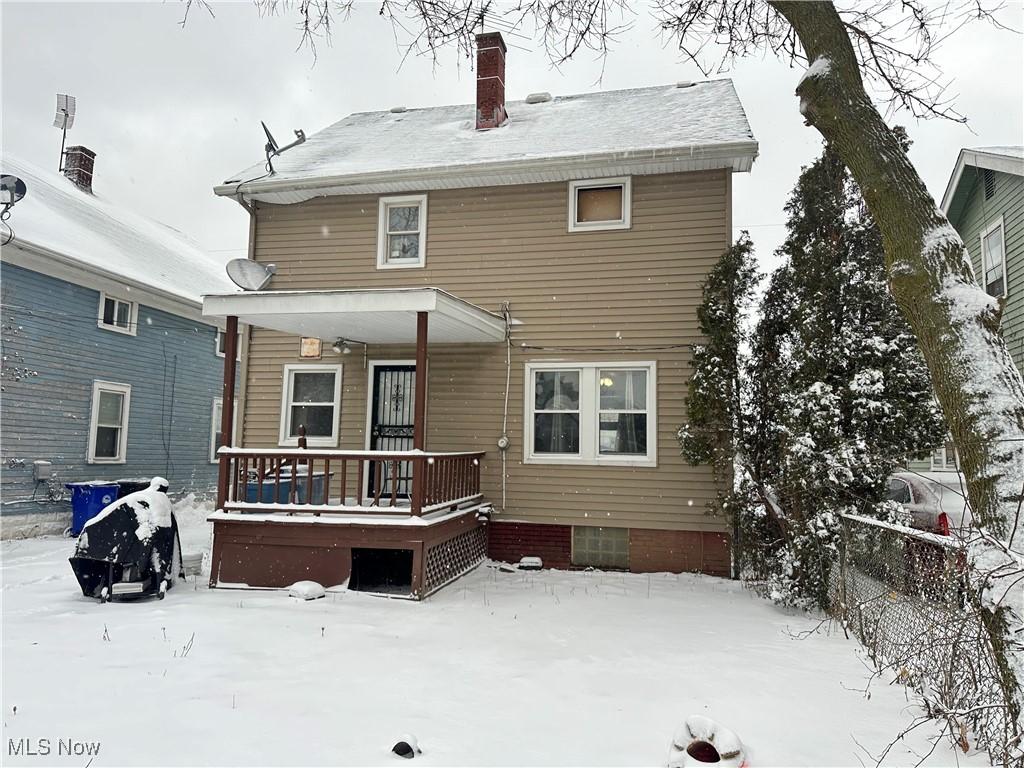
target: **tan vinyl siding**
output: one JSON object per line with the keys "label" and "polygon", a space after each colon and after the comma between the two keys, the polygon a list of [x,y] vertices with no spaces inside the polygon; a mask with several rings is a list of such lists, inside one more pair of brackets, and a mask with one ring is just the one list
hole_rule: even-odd
{"label": "tan vinyl siding", "polygon": [[[683,420],[691,344],[700,342],[695,311],[705,275],[728,244],[729,178],[724,171],[633,178],[631,230],[568,233],[568,183],[429,192],[425,269],[376,270],[377,196],[330,197],[287,206],[259,205],[254,258],[278,266],[272,289],[317,289],[434,286],[495,312],[506,300],[520,325],[514,329],[508,423],[507,504],[496,520],[724,531],[724,522],[708,516],[706,506],[716,495],[708,467],[691,468],[681,459],[675,434]],[[524,362],[551,359],[571,361],[657,361],[657,468],[523,464]],[[500,435],[506,371],[504,345],[429,345],[427,449],[487,451],[483,471],[485,495],[501,508],[501,459],[495,444]],[[243,445],[277,446],[283,365],[298,362],[298,338],[255,327],[249,339]],[[345,357],[332,354],[326,338],[324,361],[344,363],[339,449],[364,449],[368,374],[360,345]],[[413,359],[411,347],[370,346],[368,360]],[[682,345],[672,349],[627,351],[630,347]]]}

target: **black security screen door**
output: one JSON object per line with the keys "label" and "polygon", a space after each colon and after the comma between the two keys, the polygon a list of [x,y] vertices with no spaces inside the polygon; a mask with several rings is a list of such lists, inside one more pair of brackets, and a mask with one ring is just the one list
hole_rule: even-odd
{"label": "black security screen door", "polygon": [[[405,451],[413,449],[415,386],[415,366],[408,365],[375,366],[374,371],[370,440],[370,449],[382,451]],[[397,495],[407,497],[411,494],[412,464],[403,460],[398,467]],[[392,468],[389,464],[381,475],[381,498],[392,495]],[[368,478],[368,495],[372,497],[376,494],[377,483],[374,473],[378,464],[372,461]]]}

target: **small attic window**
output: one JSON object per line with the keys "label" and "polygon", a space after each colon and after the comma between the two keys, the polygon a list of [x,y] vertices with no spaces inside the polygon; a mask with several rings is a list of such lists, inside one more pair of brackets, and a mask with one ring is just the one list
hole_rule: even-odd
{"label": "small attic window", "polygon": [[995,190],[995,177],[994,172],[990,169],[983,169],[984,193],[985,200],[989,200],[994,196]]}
{"label": "small attic window", "polygon": [[579,231],[629,229],[631,225],[631,177],[569,182],[569,231],[574,232]]}

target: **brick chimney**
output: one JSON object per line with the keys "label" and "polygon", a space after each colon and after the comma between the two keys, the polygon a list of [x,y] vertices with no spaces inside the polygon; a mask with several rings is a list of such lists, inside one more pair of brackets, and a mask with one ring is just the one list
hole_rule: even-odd
{"label": "brick chimney", "polygon": [[81,189],[88,193],[92,194],[92,183],[94,164],[96,153],[83,146],[72,146],[67,148],[64,159],[63,173]]}
{"label": "brick chimney", "polygon": [[494,32],[476,35],[477,60],[476,130],[484,130],[500,126],[508,119],[505,107],[505,66],[506,46],[500,33]]}

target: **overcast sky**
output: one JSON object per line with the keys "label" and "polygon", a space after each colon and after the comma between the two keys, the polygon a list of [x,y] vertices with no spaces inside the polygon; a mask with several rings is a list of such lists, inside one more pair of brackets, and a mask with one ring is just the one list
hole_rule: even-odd
{"label": "overcast sky", "polygon": [[[211,187],[261,159],[264,138],[258,121],[265,120],[283,145],[298,127],[310,134],[355,111],[472,102],[475,82],[467,61],[450,52],[436,66],[425,57],[403,60],[388,22],[378,16],[379,2],[360,4],[349,20],[337,25],[331,47],[321,45],[316,63],[307,49],[295,50],[299,40],[292,14],[262,19],[251,2],[214,3],[215,18],[196,10],[181,28],[182,4],[171,0],[164,3],[0,3],[2,34],[2,149],[45,167],[57,167],[61,133],[52,127],[56,92],[75,95],[79,111],[68,144],[84,144],[98,153],[94,189],[98,194],[176,227],[220,258],[245,255],[248,219],[237,203],[214,197]],[[960,147],[1022,143],[1023,60],[1021,35],[977,24],[943,44],[937,60],[955,80],[956,106],[971,118],[968,127],[937,120],[918,122],[903,114],[892,117],[907,126],[914,141],[911,156],[935,197],[940,198]],[[734,220],[737,228],[749,228],[762,257],[770,255],[784,235],[782,206],[800,170],[820,149],[818,134],[803,124],[792,92],[801,73],[770,58],[743,61],[731,74],[761,148],[752,173],[735,176]],[[643,5],[605,62],[585,54],[555,71],[541,49],[528,39],[508,38],[507,89],[510,100],[544,89],[556,95],[672,83],[702,76],[659,36]],[[1019,31],[1024,25],[1020,0],[1010,0],[1001,20]]]}

